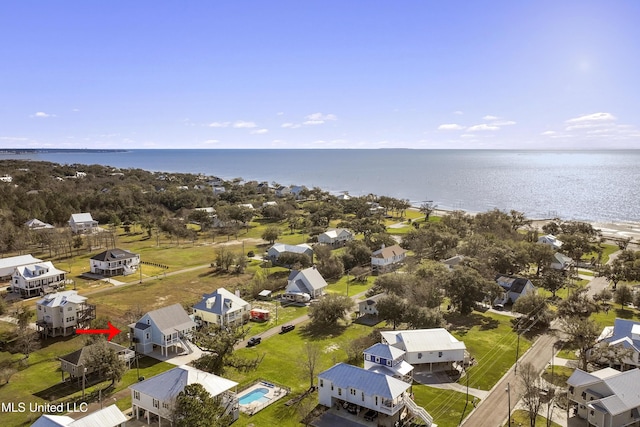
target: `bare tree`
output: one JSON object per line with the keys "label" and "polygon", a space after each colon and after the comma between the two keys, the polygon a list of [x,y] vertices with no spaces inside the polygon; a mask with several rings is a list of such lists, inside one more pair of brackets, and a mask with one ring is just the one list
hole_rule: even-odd
{"label": "bare tree", "polygon": [[524,391],[522,399],[525,407],[529,411],[530,426],[535,427],[536,423],[536,418],[543,402],[541,390],[541,380],[533,365],[527,362],[522,365],[519,371],[520,378]]}
{"label": "bare tree", "polygon": [[319,361],[321,353],[321,349],[317,344],[313,343],[307,342],[304,348],[304,356],[299,363],[301,363],[305,373],[309,375],[310,384],[310,388],[312,388],[314,384],[314,380],[316,372],[317,365]]}

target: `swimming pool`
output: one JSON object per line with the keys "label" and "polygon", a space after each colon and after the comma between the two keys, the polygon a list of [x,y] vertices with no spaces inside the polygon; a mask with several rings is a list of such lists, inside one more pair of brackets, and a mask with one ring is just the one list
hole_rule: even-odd
{"label": "swimming pool", "polygon": [[239,405],[247,405],[253,403],[264,403],[270,400],[270,398],[266,397],[269,391],[267,388],[257,388],[248,393],[244,395],[239,397]]}

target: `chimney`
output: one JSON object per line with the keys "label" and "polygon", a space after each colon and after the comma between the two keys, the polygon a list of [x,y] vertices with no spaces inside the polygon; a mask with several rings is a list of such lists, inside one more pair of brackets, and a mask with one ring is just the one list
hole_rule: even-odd
{"label": "chimney", "polygon": [[384,243],[382,243],[381,248],[382,249],[384,249],[386,247]]}

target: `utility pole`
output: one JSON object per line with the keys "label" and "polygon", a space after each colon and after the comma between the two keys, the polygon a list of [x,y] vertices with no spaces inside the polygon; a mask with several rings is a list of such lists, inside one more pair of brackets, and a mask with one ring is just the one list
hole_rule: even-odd
{"label": "utility pole", "polygon": [[505,391],[507,392],[508,396],[508,426],[510,427],[511,425],[511,412],[510,393],[510,383],[508,383]]}

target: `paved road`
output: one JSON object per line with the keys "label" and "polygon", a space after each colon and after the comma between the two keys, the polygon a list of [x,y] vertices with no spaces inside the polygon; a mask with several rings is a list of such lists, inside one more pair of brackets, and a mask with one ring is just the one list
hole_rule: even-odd
{"label": "paved road", "polygon": [[[587,286],[587,295],[592,297],[607,287],[609,283],[606,278],[602,277],[594,277]],[[621,251],[618,251],[611,254],[606,264],[611,264],[615,258],[619,255]]]}
{"label": "paved road", "polygon": [[[515,408],[517,402],[521,399],[523,392],[519,377],[518,378],[514,372],[513,366],[492,389],[487,397],[483,400],[479,404],[462,423],[463,426],[474,427],[494,427],[504,425],[508,416],[509,409],[508,404],[509,397],[506,391],[508,383],[510,390],[511,409]],[[551,331],[537,339],[533,345],[520,359],[519,365],[527,362],[532,364],[537,371],[542,371],[550,359],[552,351],[552,346],[557,340],[553,329]]]}

